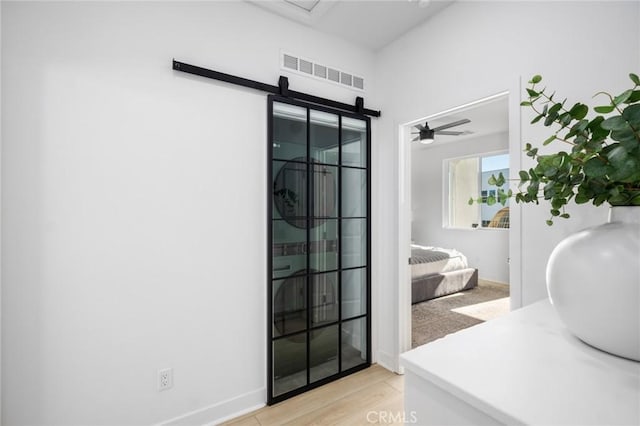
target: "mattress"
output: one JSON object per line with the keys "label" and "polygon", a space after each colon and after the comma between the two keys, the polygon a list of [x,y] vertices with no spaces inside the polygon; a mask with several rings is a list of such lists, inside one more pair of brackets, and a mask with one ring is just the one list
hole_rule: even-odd
{"label": "mattress", "polygon": [[411,245],[411,271],[412,279],[429,275],[461,270],[469,267],[466,256],[454,249],[448,249],[429,246]]}

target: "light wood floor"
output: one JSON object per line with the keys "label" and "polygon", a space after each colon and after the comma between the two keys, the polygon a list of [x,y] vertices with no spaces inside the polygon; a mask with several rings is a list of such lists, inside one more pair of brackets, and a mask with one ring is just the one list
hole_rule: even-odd
{"label": "light wood floor", "polygon": [[265,407],[223,424],[236,426],[275,425],[369,425],[373,424],[402,425],[404,378],[376,365],[336,381],[297,396],[275,405]]}

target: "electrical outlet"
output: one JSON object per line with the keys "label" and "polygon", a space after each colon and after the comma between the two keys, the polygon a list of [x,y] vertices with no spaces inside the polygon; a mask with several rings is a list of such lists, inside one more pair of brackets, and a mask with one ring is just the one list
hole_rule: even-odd
{"label": "electrical outlet", "polygon": [[167,369],[158,370],[158,390],[161,391],[169,389],[173,386],[173,373],[172,368],[165,368]]}

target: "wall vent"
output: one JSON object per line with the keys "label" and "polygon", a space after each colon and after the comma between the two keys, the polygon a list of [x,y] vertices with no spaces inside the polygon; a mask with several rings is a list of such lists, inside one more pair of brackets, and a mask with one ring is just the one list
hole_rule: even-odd
{"label": "wall vent", "polygon": [[312,60],[287,53],[281,53],[281,68],[301,74],[352,88],[357,90],[364,91],[364,78],[324,64],[320,64]]}
{"label": "wall vent", "polygon": [[285,54],[284,53],[283,60],[283,66],[286,68],[292,69],[294,70],[298,70],[298,58]]}
{"label": "wall vent", "polygon": [[307,74],[312,74],[313,67],[313,63],[309,61],[302,59],[300,59],[300,71]]}

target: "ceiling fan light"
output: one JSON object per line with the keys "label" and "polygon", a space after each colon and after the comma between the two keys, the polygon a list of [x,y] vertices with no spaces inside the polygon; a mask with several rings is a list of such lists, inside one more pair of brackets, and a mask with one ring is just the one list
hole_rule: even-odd
{"label": "ceiling fan light", "polygon": [[418,141],[422,144],[426,145],[430,144],[434,142],[434,139],[432,135],[431,137],[423,138],[422,138]]}

